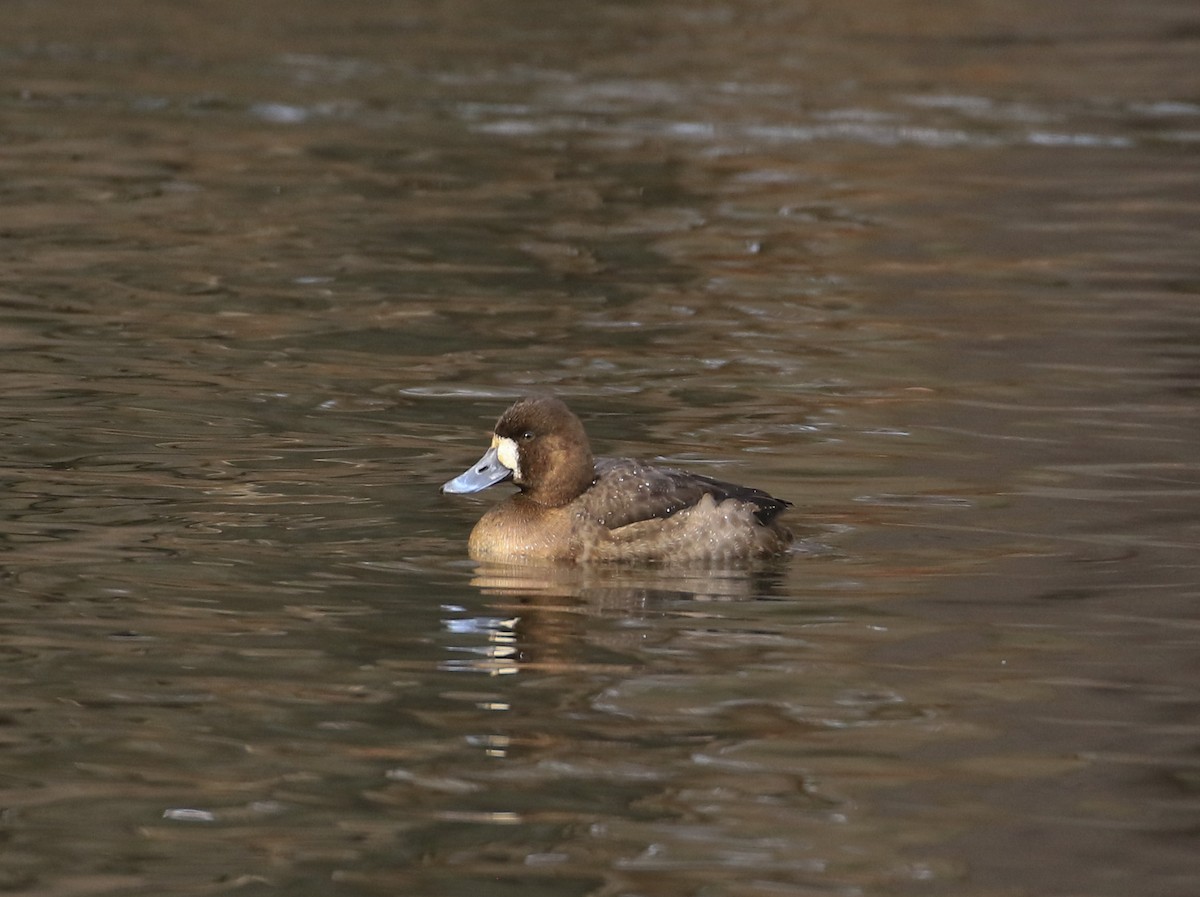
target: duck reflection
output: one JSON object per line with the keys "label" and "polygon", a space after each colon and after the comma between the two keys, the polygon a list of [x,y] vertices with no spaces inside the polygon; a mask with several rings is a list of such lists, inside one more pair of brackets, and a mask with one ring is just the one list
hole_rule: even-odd
{"label": "duck reflection", "polygon": [[[529,566],[498,564],[479,564],[470,582],[486,600],[490,614],[446,622],[450,629],[484,638],[485,644],[466,649],[476,656],[448,661],[443,667],[504,676],[527,670],[579,672],[588,668],[631,668],[639,664],[639,657],[660,629],[647,624],[662,615],[708,617],[714,612],[701,606],[718,602],[768,600],[780,595],[787,566],[782,562],[761,562],[750,565],[690,570],[559,565]],[[620,621],[618,625],[597,624],[604,619]]]}

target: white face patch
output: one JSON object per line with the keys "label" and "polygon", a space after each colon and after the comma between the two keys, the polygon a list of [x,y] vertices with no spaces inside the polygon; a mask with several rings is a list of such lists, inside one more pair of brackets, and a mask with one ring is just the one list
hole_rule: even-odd
{"label": "white face patch", "polygon": [[512,438],[493,436],[493,445],[497,450],[497,458],[503,466],[513,471],[513,480],[519,484],[522,480],[522,474],[519,461],[519,451],[517,443]]}

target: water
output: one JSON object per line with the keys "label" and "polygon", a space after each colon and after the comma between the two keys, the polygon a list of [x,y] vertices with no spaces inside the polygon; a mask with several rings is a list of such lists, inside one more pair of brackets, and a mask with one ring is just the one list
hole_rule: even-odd
{"label": "water", "polygon": [[[1198,386],[1197,17],[1191,3],[814,7],[802,5],[264,3],[197,7],[123,2],[76,8],[13,5],[0,46],[0,325],[4,477],[0,609],[0,885],[25,894],[811,895],[1189,895],[1198,892]],[[599,451],[663,459],[790,497],[802,546],[791,559],[747,573],[477,568],[464,557],[468,529],[495,497],[443,498],[436,486],[474,460],[504,405],[532,388],[555,390],[581,413]]]}

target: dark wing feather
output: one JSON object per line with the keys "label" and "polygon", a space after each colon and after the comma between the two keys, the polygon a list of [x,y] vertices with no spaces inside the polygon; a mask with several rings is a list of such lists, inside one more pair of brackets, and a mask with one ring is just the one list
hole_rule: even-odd
{"label": "dark wing feather", "polygon": [[709,477],[675,469],[655,467],[632,459],[596,458],[596,481],[587,494],[588,504],[596,510],[596,517],[606,528],[613,529],[644,520],[668,517],[699,502],[704,495],[711,495],[716,504],[731,499],[754,505],[756,518],[765,526],[792,503],[774,497],[761,490],[717,480]]}

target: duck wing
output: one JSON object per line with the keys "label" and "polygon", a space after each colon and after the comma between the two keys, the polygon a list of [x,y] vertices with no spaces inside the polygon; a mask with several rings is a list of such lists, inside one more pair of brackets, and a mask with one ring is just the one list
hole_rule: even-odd
{"label": "duck wing", "polygon": [[754,506],[754,514],[760,523],[766,525],[785,509],[791,506],[791,502],[776,498],[761,490],[726,482],[681,470],[654,466],[632,459],[596,458],[596,480],[586,494],[588,503],[600,523],[611,530],[644,520],[667,518],[698,503],[707,494],[717,504],[730,499]]}

